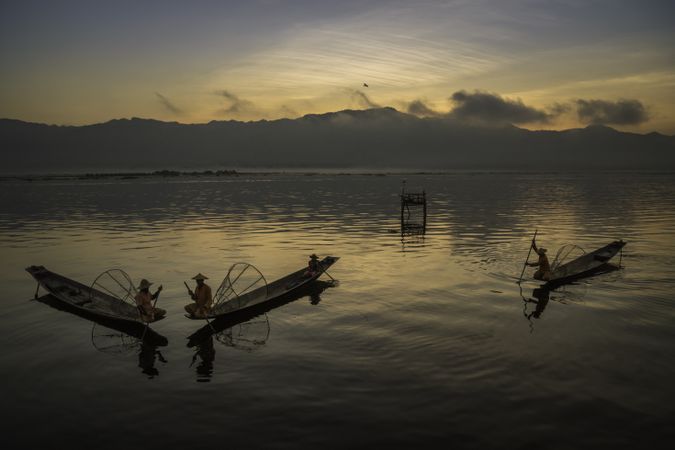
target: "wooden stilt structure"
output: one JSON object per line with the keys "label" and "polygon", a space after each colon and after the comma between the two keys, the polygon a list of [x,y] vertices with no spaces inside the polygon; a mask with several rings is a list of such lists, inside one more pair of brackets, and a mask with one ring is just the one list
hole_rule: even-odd
{"label": "wooden stilt structure", "polygon": [[406,192],[404,180],[400,196],[401,204],[401,235],[424,235],[426,231],[427,211],[427,203],[426,194],[424,190],[420,193]]}

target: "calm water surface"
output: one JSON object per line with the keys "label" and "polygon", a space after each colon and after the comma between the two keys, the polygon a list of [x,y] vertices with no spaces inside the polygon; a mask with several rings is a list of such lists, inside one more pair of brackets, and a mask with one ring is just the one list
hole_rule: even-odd
{"label": "calm water surface", "polygon": [[[58,439],[75,448],[193,448],[236,447],[294,448],[316,446],[335,448],[369,447],[538,448],[544,449],[665,447],[673,438],[675,351],[675,177],[671,174],[557,174],[461,173],[441,175],[245,175],[236,177],[105,180],[0,180],[0,241],[3,307],[0,313],[3,393],[2,435],[16,447],[45,446]],[[310,292],[197,343],[187,339],[205,323],[184,318],[183,308],[188,299],[183,284],[198,272],[206,273],[215,289],[233,262],[250,262],[271,281],[302,267],[313,253],[342,257],[329,273],[340,283],[320,283]],[[121,267],[136,281],[144,277],[164,286],[159,305],[168,310],[168,318],[150,327],[167,341],[150,345],[33,298],[36,284],[24,269],[33,263],[87,284],[106,268]],[[544,302],[535,303],[534,281],[516,285],[535,228],[550,253],[570,241],[589,251],[620,237],[628,242],[622,257],[623,269],[558,289]],[[411,189],[425,188],[430,200],[427,236],[400,238],[398,197],[403,177]]]}

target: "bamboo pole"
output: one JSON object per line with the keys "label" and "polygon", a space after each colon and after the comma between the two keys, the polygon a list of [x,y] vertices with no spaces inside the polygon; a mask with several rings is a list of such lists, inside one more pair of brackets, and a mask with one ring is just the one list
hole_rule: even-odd
{"label": "bamboo pole", "polygon": [[531,243],[526,260],[523,266],[523,268],[517,284],[520,284],[529,259],[531,253],[532,247],[532,243],[534,243],[538,232],[538,228],[535,232],[533,237]]}

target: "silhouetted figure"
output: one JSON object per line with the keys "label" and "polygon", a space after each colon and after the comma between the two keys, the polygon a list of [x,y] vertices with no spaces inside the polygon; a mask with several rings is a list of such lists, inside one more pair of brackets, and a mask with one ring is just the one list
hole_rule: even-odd
{"label": "silhouetted figure", "polygon": [[197,350],[193,357],[190,367],[194,364],[198,357],[202,360],[196,367],[197,377],[197,381],[202,382],[208,382],[212,376],[213,370],[213,363],[215,359],[215,351],[213,339],[213,336],[209,336],[197,346]]}
{"label": "silhouetted figure", "polygon": [[149,287],[153,284],[146,279],[142,279],[138,287],[139,293],[135,296],[135,300],[141,314],[142,320],[146,322],[152,322],[162,317],[167,313],[164,309],[153,307],[153,300],[156,300],[162,290],[162,285],[160,285],[154,294],[150,294]]}
{"label": "silhouetted figure", "polygon": [[538,248],[535,241],[533,239],[532,243],[532,247],[539,256],[537,263],[526,263],[532,267],[538,267],[538,270],[534,273],[533,277],[538,280],[546,281],[550,280],[551,276],[551,269],[549,261],[546,255],[547,249],[540,247]]}
{"label": "silhouetted figure", "polygon": [[312,254],[308,263],[308,267],[303,276],[306,278],[310,278],[315,276],[319,274],[321,270],[319,260],[317,254]]}
{"label": "silhouetted figure", "polygon": [[188,288],[188,292],[191,298],[194,302],[189,304],[184,307],[187,312],[192,316],[202,318],[207,317],[210,311],[213,300],[210,286],[206,285],[203,281],[209,278],[199,273],[191,279],[196,281],[196,287],[194,292]]}
{"label": "silhouetted figure", "polygon": [[143,368],[142,373],[147,374],[149,379],[151,379],[159,375],[159,371],[155,366],[156,359],[159,359],[162,363],[166,363],[167,361],[163,356],[156,346],[143,342],[139,354],[139,367]]}

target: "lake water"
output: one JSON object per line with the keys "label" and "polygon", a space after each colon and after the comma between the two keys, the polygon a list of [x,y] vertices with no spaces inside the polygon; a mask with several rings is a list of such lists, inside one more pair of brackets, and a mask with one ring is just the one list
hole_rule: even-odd
{"label": "lake water", "polygon": [[[533,448],[539,449],[664,447],[675,438],[675,351],[675,177],[671,174],[611,173],[543,174],[478,172],[428,175],[334,175],[266,174],[232,176],[81,180],[0,180],[0,241],[3,308],[0,313],[3,393],[2,436],[16,448],[45,447],[59,440],[68,448],[342,448],[365,447]],[[183,282],[202,271],[215,289],[234,262],[251,262],[271,281],[304,266],[311,253],[341,257],[328,276],[309,292],[246,322],[235,323],[200,342],[187,339],[206,323],[185,318],[183,308],[188,300]],[[166,341],[151,345],[33,298],[36,284],[24,268],[36,264],[88,285],[106,268],[123,268],[137,283],[142,277],[164,286],[158,305],[168,310],[167,318],[150,326]],[[534,280],[517,284],[534,230],[551,255],[563,244],[574,243],[589,251],[622,237],[626,242],[619,270],[552,291],[548,302],[535,303]],[[429,200],[426,236],[400,236],[399,196],[403,178],[410,190],[425,189]]]}

